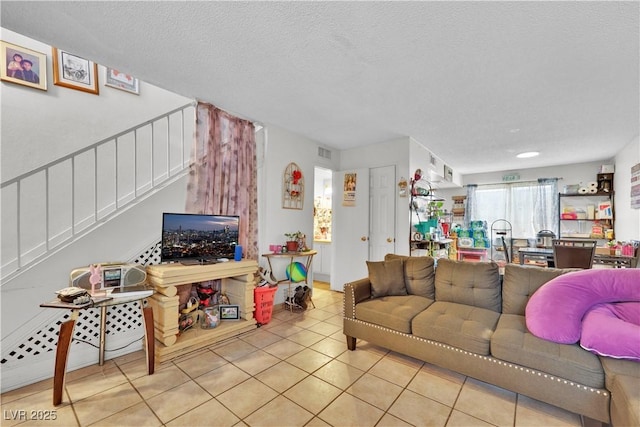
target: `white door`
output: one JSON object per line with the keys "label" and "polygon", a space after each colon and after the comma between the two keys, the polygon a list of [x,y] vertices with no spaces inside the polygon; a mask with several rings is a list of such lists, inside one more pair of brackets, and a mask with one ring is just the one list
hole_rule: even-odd
{"label": "white door", "polygon": [[395,166],[386,166],[370,169],[370,192],[369,247],[369,260],[374,261],[383,260],[386,253],[395,253],[396,197],[396,187]]}
{"label": "white door", "polygon": [[332,290],[343,291],[345,283],[362,278],[367,277],[368,271],[366,264],[369,254],[369,168],[334,172],[332,182],[333,191],[332,196],[332,234],[331,255],[332,261],[330,286]]}

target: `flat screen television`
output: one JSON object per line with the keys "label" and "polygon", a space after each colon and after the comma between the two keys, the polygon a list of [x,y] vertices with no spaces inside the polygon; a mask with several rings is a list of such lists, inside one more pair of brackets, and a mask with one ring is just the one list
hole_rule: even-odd
{"label": "flat screen television", "polygon": [[161,246],[161,262],[202,263],[214,263],[223,258],[231,260],[234,258],[235,248],[238,243],[239,233],[239,216],[229,215],[212,215],[173,213],[163,213],[162,237]]}

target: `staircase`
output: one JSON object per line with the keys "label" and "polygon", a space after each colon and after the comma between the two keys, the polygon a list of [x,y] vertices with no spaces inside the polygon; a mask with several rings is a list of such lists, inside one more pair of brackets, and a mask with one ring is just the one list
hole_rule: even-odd
{"label": "staircase", "polygon": [[2,206],[2,247],[0,262],[0,284],[4,285],[140,202],[184,176],[188,173],[190,151],[195,133],[195,103],[189,103],[68,155],[29,172],[3,182],[0,186]]}

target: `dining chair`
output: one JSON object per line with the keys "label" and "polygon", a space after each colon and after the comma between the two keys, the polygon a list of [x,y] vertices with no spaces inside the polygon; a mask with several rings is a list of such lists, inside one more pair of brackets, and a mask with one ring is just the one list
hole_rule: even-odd
{"label": "dining chair", "polygon": [[597,240],[572,239],[552,239],[555,268],[577,268],[588,269],[592,267]]}

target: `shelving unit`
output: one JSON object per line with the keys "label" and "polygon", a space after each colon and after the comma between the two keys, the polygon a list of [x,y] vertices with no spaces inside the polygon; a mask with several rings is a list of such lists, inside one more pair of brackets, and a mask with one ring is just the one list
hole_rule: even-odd
{"label": "shelving unit", "polygon": [[[559,194],[559,202],[560,214],[558,220],[558,224],[559,238],[609,239],[610,240],[614,238],[612,233],[607,236],[606,229],[613,230],[615,217],[614,208],[614,193],[608,193],[580,194]],[[602,226],[602,233],[594,233],[593,226],[598,224]],[[602,209],[599,208],[602,206],[609,206]]]}
{"label": "shelving unit", "polygon": [[444,199],[436,197],[433,189],[428,181],[420,179],[416,181],[411,181],[410,195],[410,228],[409,239],[410,255],[417,250],[425,250],[429,256],[439,257],[448,256],[448,251],[449,245],[453,240],[442,237],[433,240],[430,235],[430,230],[426,229],[419,231],[414,231],[414,226],[419,223],[425,223],[429,222],[428,226],[432,227],[437,229],[442,218],[446,216],[448,224],[451,222],[449,214],[444,212],[432,219],[431,216],[429,206],[431,202],[439,202],[444,201]]}

